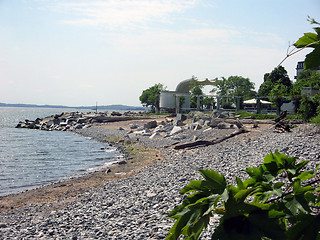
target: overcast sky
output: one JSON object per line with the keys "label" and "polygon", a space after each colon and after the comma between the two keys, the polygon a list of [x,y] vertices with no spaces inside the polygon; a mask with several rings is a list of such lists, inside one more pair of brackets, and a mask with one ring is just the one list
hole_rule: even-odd
{"label": "overcast sky", "polygon": [[[264,74],[273,70],[285,56],[289,43],[293,43],[306,32],[314,32],[310,23],[306,20],[309,15],[320,22],[320,0],[185,0],[25,0],[0,0],[0,102],[10,103],[55,104],[73,106],[100,104],[98,105],[120,104],[140,106],[139,97],[143,90],[161,82],[170,90],[174,90],[179,82],[194,75],[200,79],[207,78],[211,79],[236,75],[246,77],[253,81],[257,90],[263,80]],[[304,60],[306,50],[284,61],[283,65],[293,80],[297,61]]]}

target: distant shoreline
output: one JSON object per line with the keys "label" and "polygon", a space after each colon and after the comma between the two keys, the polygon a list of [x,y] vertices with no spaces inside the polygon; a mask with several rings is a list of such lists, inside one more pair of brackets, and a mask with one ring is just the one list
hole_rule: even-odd
{"label": "distant shoreline", "polygon": [[[74,107],[59,105],[47,105],[27,104],[14,104],[0,103],[0,107],[24,107],[43,108],[61,108],[80,109],[90,109],[95,110],[96,108],[96,106],[80,106]],[[99,110],[127,110],[144,111],[149,110],[148,108],[144,107],[140,107],[123,105],[119,104],[120,105],[115,105],[97,106],[98,111]]]}

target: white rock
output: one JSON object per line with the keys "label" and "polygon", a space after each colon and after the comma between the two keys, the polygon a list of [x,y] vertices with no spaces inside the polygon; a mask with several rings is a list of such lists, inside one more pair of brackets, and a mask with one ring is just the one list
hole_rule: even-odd
{"label": "white rock", "polygon": [[171,136],[175,134],[177,134],[183,131],[183,129],[182,128],[178,126],[174,126],[170,133]]}

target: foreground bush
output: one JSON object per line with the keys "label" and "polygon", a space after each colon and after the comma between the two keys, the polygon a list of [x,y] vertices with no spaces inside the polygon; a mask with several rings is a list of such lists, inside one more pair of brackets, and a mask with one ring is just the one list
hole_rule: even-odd
{"label": "foreground bush", "polygon": [[236,177],[236,186],[228,185],[224,176],[212,170],[198,170],[205,180],[192,181],[181,190],[180,194],[189,194],[180,206],[176,207],[168,216],[177,220],[170,230],[166,239],[177,239],[181,236],[186,236],[186,239],[198,239],[203,229],[207,227],[210,219],[215,214],[221,215],[219,226],[214,231],[211,239],[320,239],[319,193],[320,189],[317,185],[320,179],[317,173],[318,167],[313,171],[302,171],[309,161],[296,162],[296,158],[287,156],[276,151],[266,156],[263,165],[256,168],[247,168],[246,171],[251,178],[244,181]]}

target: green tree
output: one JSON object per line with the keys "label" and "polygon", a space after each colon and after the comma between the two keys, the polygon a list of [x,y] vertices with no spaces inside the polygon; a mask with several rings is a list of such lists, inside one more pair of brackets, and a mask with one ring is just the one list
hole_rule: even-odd
{"label": "green tree", "polygon": [[317,108],[317,103],[315,102],[309,97],[305,95],[305,96],[302,97],[298,111],[298,115],[301,119],[308,120],[311,118],[316,116]]}
{"label": "green tree", "polygon": [[289,95],[292,87],[292,83],[284,67],[280,66],[274,69],[271,73],[266,73],[264,76],[264,81],[260,86],[258,92],[259,96],[276,96],[280,94],[282,94]]}
{"label": "green tree", "polygon": [[284,67],[280,66],[278,66],[270,73],[266,73],[264,76],[264,81],[260,86],[258,92],[259,96],[266,97],[274,97],[270,99],[270,100],[276,104],[277,110],[277,114],[280,114],[280,109],[282,102],[282,101],[281,97],[285,96],[289,96],[291,91],[292,85],[292,83]]}
{"label": "green tree", "polygon": [[300,96],[301,94],[301,88],[304,87],[311,87],[320,89],[320,73],[316,71],[313,71],[309,69],[301,72],[297,78],[296,82],[294,83],[293,84],[291,94],[293,96]]}
{"label": "green tree", "polygon": [[254,83],[250,81],[250,79],[249,78],[245,78],[241,76],[231,76],[227,78],[229,79],[224,78],[223,76],[221,80],[217,79],[214,85],[216,89],[217,94],[220,96],[228,96],[228,98],[223,98],[222,101],[222,106],[226,105],[230,105],[230,101],[231,99],[231,103],[235,103],[235,97],[242,97],[242,100],[246,98],[248,99],[253,97],[256,96],[256,92],[254,90]]}
{"label": "green tree", "polygon": [[146,106],[147,107],[151,107],[151,111],[154,112],[158,112],[159,110],[160,92],[165,90],[166,88],[163,86],[164,85],[159,83],[143,91],[139,99],[142,105]]}

